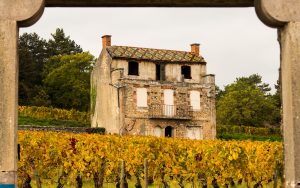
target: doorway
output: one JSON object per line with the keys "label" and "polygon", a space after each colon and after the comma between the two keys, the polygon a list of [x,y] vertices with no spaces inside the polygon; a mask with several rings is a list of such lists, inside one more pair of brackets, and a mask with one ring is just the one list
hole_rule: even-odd
{"label": "doorway", "polygon": [[173,127],[169,126],[168,125],[165,129],[165,137],[173,137]]}

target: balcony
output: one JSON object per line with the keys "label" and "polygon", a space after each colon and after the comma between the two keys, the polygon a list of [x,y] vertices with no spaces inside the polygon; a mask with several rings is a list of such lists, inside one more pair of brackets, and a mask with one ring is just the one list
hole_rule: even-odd
{"label": "balcony", "polygon": [[163,105],[155,104],[149,106],[149,118],[155,119],[153,118],[164,119],[179,119],[188,120],[192,118],[192,110],[191,106],[186,106],[168,105]]}

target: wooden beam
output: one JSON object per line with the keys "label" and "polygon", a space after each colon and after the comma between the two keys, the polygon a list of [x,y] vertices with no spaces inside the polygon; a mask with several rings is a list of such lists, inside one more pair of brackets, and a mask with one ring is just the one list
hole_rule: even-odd
{"label": "wooden beam", "polygon": [[254,0],[45,0],[46,6],[49,7],[254,7]]}

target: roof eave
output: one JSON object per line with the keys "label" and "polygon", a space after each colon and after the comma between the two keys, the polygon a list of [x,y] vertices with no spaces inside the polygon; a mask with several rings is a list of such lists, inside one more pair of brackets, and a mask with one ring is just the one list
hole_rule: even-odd
{"label": "roof eave", "polygon": [[162,64],[201,64],[206,65],[206,62],[204,61],[171,61],[161,60],[145,59],[132,58],[122,57],[112,57],[113,61],[115,59],[121,60],[136,61],[141,61],[157,63]]}

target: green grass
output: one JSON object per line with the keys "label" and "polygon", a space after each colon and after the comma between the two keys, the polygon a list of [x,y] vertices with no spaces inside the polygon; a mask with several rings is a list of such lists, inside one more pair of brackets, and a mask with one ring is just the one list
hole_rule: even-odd
{"label": "green grass", "polygon": [[282,141],[282,137],[277,135],[264,136],[258,135],[251,135],[243,133],[236,133],[232,134],[224,133],[218,133],[217,136],[218,139],[227,140],[244,140],[261,141]]}
{"label": "green grass", "polygon": [[24,125],[41,126],[49,126],[66,127],[90,127],[90,125],[89,123],[85,123],[76,121],[68,120],[64,120],[46,119],[40,119],[24,116],[19,116],[18,120],[18,124],[20,125]]}

